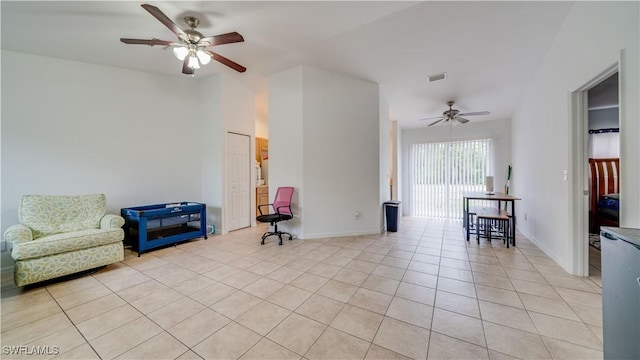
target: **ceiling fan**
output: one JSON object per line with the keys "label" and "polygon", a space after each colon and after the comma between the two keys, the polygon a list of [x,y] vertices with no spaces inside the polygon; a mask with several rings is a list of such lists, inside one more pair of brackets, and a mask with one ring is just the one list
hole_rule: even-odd
{"label": "ceiling fan", "polygon": [[208,47],[232,43],[243,42],[244,38],[238,33],[234,32],[213,36],[206,37],[196,30],[200,22],[198,18],[192,16],[188,16],[183,19],[189,28],[183,30],[157,7],[147,4],[140,5],[168,28],[178,37],[178,41],[176,42],[153,38],[149,40],[142,39],[120,38],[121,42],[128,44],[135,44],[140,45],[172,47],[174,54],[179,60],[183,61],[182,74],[193,75],[196,69],[199,69],[201,64],[206,65],[213,59],[241,73],[246,71],[245,67],[217,53],[206,49]]}
{"label": "ceiling fan", "polygon": [[442,116],[420,119],[418,120],[420,121],[438,119],[427,126],[431,126],[436,124],[442,121],[446,121],[444,123],[456,121],[463,124],[469,122],[469,120],[461,116],[487,115],[491,113],[488,111],[460,113],[459,110],[452,108],[454,101],[448,101],[447,104],[449,107],[449,109],[443,112]]}

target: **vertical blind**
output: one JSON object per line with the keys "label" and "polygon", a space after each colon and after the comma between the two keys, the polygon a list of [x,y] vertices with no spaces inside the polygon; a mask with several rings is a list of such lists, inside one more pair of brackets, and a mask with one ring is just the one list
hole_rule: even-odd
{"label": "vertical blind", "polygon": [[486,175],[490,173],[491,145],[491,139],[471,140],[413,144],[411,151],[412,173],[411,192],[413,215],[418,216],[449,219],[462,219],[462,193],[467,192],[485,190],[484,183]]}

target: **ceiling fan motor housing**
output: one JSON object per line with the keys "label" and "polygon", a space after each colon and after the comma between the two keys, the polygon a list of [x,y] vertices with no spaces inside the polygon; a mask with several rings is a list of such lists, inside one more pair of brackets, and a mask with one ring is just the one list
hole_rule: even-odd
{"label": "ceiling fan motor housing", "polygon": [[443,118],[444,116],[447,120],[451,120],[460,112],[457,110],[452,108],[455,102],[452,100],[447,101],[447,103],[450,109],[443,112]]}
{"label": "ceiling fan motor housing", "polygon": [[204,38],[204,35],[196,30],[195,30],[198,26],[200,22],[198,18],[190,16],[184,17],[185,22],[190,28],[183,30],[187,37],[184,42],[195,44],[198,44],[201,39]]}
{"label": "ceiling fan motor housing", "polygon": [[198,44],[200,40],[205,37],[201,34],[201,33],[195,30],[191,29],[185,29],[184,31],[187,36],[186,40],[185,38],[184,40],[189,43]]}
{"label": "ceiling fan motor housing", "polygon": [[451,109],[443,112],[443,116],[448,118],[451,119],[455,117],[459,112],[460,111],[455,109]]}

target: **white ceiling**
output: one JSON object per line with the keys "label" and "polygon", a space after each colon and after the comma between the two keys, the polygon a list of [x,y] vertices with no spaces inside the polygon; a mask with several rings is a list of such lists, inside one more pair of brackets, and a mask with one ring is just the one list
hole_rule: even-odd
{"label": "white ceiling", "polygon": [[[481,1],[461,2],[449,1],[439,2],[365,1],[345,2],[311,1],[257,2],[235,1],[164,1],[151,2],[182,27],[184,15],[197,15],[202,22],[198,30],[207,36],[236,31],[244,36],[246,42],[215,47],[215,51],[247,67],[247,72],[240,74],[214,61],[196,72],[196,80],[220,72],[233,75],[257,92],[261,111],[265,113],[267,76],[298,65],[306,64],[379,83],[389,104],[392,118],[404,128],[424,126],[428,123],[416,120],[440,115],[446,108],[446,100],[456,100],[455,108],[463,112],[489,110],[491,115],[472,117],[473,122],[509,118],[523,92],[523,87],[533,75],[572,6],[570,2],[485,2]],[[142,2],[124,1],[12,2],[2,0],[1,5],[2,49],[176,76],[181,76],[181,64],[170,51],[157,47],[122,44],[120,37],[173,40],[176,36],[140,6]],[[431,83],[427,82],[427,75],[447,71],[447,80]]]}

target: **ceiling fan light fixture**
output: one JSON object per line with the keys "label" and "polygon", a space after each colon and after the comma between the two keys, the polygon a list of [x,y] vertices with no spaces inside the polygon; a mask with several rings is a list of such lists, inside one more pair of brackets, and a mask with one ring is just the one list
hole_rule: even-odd
{"label": "ceiling fan light fixture", "polygon": [[192,69],[199,69],[200,67],[200,65],[196,56],[190,55],[189,57],[188,64],[187,66]]}
{"label": "ceiling fan light fixture", "polygon": [[173,50],[173,52],[177,59],[181,60],[179,61],[184,61],[185,57],[189,54],[189,50],[185,47],[174,47]]}
{"label": "ceiling fan light fixture", "polygon": [[202,50],[197,50],[196,55],[199,61],[202,65],[206,65],[211,61],[211,57],[209,54]]}

